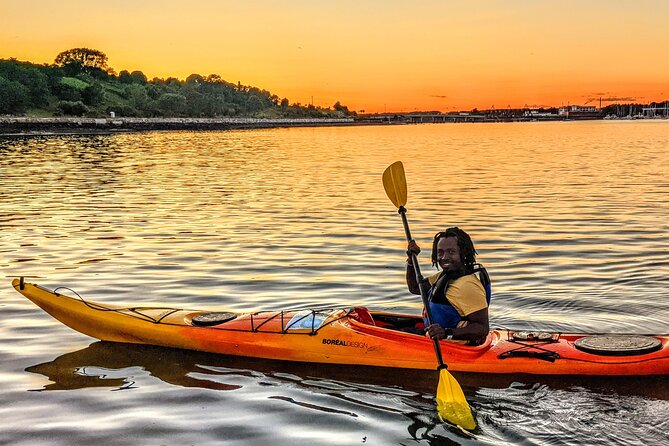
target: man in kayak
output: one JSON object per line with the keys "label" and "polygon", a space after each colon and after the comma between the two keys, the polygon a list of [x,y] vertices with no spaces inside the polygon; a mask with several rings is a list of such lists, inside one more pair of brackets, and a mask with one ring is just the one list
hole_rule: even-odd
{"label": "man in kayak", "polygon": [[[432,265],[441,267],[442,271],[426,278],[430,286],[429,301],[433,318],[432,325],[428,326],[425,331],[427,336],[434,339],[447,339],[466,340],[473,344],[478,344],[488,335],[489,327],[488,304],[484,287],[474,271],[476,251],[469,235],[464,231],[456,227],[452,227],[436,234],[433,241],[432,256]],[[408,255],[406,277],[409,292],[421,295],[416,278],[412,261],[412,254],[418,255],[421,251],[415,240],[410,240],[407,250]]]}

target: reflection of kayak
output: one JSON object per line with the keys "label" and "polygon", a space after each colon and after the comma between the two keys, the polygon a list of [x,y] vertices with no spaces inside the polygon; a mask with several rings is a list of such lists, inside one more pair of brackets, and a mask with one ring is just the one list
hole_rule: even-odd
{"label": "reflection of kayak", "polygon": [[[239,376],[249,377],[249,370],[261,382],[266,377],[289,382],[299,381],[306,386],[314,385],[321,388],[320,380],[361,385],[366,389],[397,388],[420,393],[433,393],[439,377],[433,370],[400,369],[346,365],[281,361],[175,349],[157,346],[96,341],[82,349],[61,354],[53,360],[27,367],[26,371],[43,375],[50,381],[44,384],[43,390],[68,390],[92,387],[105,387],[122,388],[130,386],[137,378],[137,367],[162,381],[176,386],[232,390],[239,388]],[[640,380],[638,376],[609,376],[604,379],[600,376],[566,375],[542,375],[467,373],[453,372],[462,387],[483,387],[491,389],[504,389],[525,384],[542,384],[554,389],[571,389],[575,386],[597,393],[648,397],[657,400],[669,401],[669,375],[647,376]]]}
{"label": "reflection of kayak", "polygon": [[[92,387],[126,387],[136,379],[138,367],[164,382],[183,387],[210,388],[220,390],[234,390],[239,388],[239,376],[250,376],[249,369],[258,372],[251,374],[261,382],[265,376],[292,382],[296,379],[302,381],[304,385],[321,379],[383,387],[400,387],[422,393],[432,393],[437,385],[438,376],[431,370],[369,368],[369,373],[361,373],[366,367],[356,366],[280,361],[175,349],[156,346],[96,341],[83,349],[63,354],[53,360],[28,367],[26,371],[40,374],[48,378],[49,382],[44,384],[43,390],[68,390]],[[489,388],[493,376],[481,375]],[[648,394],[657,397],[659,384]],[[505,381],[502,388],[506,388],[513,381],[518,381],[514,379]],[[644,390],[649,387],[644,379]],[[560,383],[564,383],[564,377],[560,377]],[[505,375],[494,375],[496,379]],[[665,377],[655,377],[661,381]]]}
{"label": "reflection of kayak", "polygon": [[[155,345],[231,355],[302,362],[374,366],[413,369],[436,369],[436,362],[432,342],[428,338],[399,330],[421,323],[419,316],[369,311],[363,308],[332,308],[307,310],[271,311],[244,314],[218,313],[159,307],[122,307],[105,305],[67,296],[14,279],[13,287],[59,321],[84,334],[107,341]],[[444,359],[451,371],[507,374],[518,373],[557,375],[669,375],[669,336],[592,335],[524,332],[493,330],[482,345],[470,346],[445,341],[441,343]]]}

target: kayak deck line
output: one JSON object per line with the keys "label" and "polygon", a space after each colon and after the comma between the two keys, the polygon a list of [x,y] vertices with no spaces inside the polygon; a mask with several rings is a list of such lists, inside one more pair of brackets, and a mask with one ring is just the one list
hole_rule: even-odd
{"label": "kayak deck line", "polygon": [[[34,287],[48,293],[52,293],[57,297],[63,297],[72,298],[58,292],[60,290],[67,290],[74,294],[84,304],[93,310],[102,311],[110,311],[115,312],[157,324],[162,323],[162,320],[174,313],[184,310],[167,307],[155,307],[151,306],[147,307],[108,307],[96,302],[87,301],[77,292],[67,287],[58,287],[53,290],[34,284]],[[162,310],[158,317],[151,316],[141,311]],[[22,276],[19,282],[19,286],[18,290],[24,290],[26,286]]]}
{"label": "kayak deck line", "polygon": [[541,333],[535,336],[531,332],[526,336],[516,332],[508,332],[507,339],[508,342],[518,346],[499,354],[499,359],[504,359],[516,357],[523,357],[540,359],[545,361],[554,362],[560,358],[560,354],[543,347],[559,342],[560,337],[560,333]]}
{"label": "kayak deck line", "polygon": [[[124,307],[90,302],[63,294],[40,286],[15,279],[12,284],[16,290],[56,319],[80,333],[105,341],[153,345],[228,355],[288,361],[406,369],[435,370],[437,363],[430,338],[403,330],[422,324],[422,316],[369,310],[363,307],[335,307],[236,313],[221,313],[164,307]],[[456,372],[511,374],[622,376],[669,375],[669,336],[608,335],[623,343],[617,347],[606,339],[594,339],[598,335],[530,332],[493,329],[482,344],[473,346],[451,341],[440,341],[444,361],[450,370]],[[629,348],[634,338],[642,345],[650,345],[652,350]],[[596,341],[587,352],[577,346],[587,341]],[[197,318],[211,319],[202,325]]]}
{"label": "kayak deck line", "polygon": [[[203,327],[214,328],[218,330],[245,331],[284,334],[304,334],[315,335],[321,327],[326,326],[342,318],[347,317],[357,310],[352,307],[335,307],[331,306],[305,310],[291,309],[274,311],[270,310],[248,313],[251,328],[245,329],[228,327],[223,324],[232,320],[239,315],[229,312],[220,313],[186,309],[154,306],[128,307],[106,306],[97,302],[88,301],[75,291],[67,287],[58,287],[52,290],[33,283],[35,288],[58,297],[74,298],[58,292],[60,290],[66,290],[76,295],[78,300],[93,310],[108,312],[113,312],[157,324],[161,324],[182,326],[182,323],[164,321],[171,315],[182,312],[190,313],[184,316],[184,322],[195,327]],[[261,329],[277,318],[281,320],[280,330],[269,329],[263,330]],[[196,321],[206,319],[209,314],[225,315],[220,321],[216,320],[203,323]],[[25,289],[25,282],[19,282],[19,290]],[[286,323],[286,318],[288,314],[292,315]],[[149,312],[159,312],[154,316]]]}
{"label": "kayak deck line", "polygon": [[[330,324],[341,318],[348,316],[356,310],[352,307],[323,307],[314,309],[302,310],[293,310],[261,311],[248,314],[251,322],[251,329],[243,331],[286,334],[292,331],[310,329],[309,334],[302,331],[294,333],[315,335],[322,326]],[[237,317],[237,315],[230,312],[221,313],[153,306],[137,307],[118,307],[106,306],[96,302],[87,301],[77,292],[67,287],[58,287],[53,290],[34,284],[36,288],[48,293],[52,293],[58,297],[70,297],[57,291],[66,290],[72,292],[80,301],[93,310],[114,312],[156,324],[183,325],[178,323],[163,322],[167,317],[180,312],[190,312],[184,317],[184,321],[194,326],[214,328],[222,330],[241,330],[221,325]],[[281,329],[277,331],[260,329],[276,318],[281,318]],[[206,320],[210,314],[223,315],[221,319],[213,319],[204,323],[197,321]],[[285,315],[295,313],[286,324]],[[159,311],[157,317],[146,313]],[[24,289],[25,285],[19,285],[19,289]]]}

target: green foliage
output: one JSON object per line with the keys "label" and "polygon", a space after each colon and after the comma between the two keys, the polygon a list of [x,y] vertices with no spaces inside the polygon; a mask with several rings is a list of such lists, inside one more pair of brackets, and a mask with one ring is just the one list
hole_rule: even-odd
{"label": "green foliage", "polygon": [[100,104],[104,98],[104,90],[99,84],[95,83],[86,87],[85,87],[81,93],[82,99],[85,105],[94,106]]}
{"label": "green foliage", "polygon": [[55,65],[63,68],[68,74],[89,73],[98,76],[102,73],[106,73],[111,71],[107,64],[108,58],[102,51],[86,48],[74,48],[62,52],[57,55],[55,59]]}
{"label": "green foliage", "polygon": [[0,77],[0,114],[17,114],[25,112],[30,102],[30,93],[27,87],[16,81],[8,80],[3,77]]}
{"label": "green foliage", "polygon": [[113,111],[118,116],[156,117],[213,117],[236,116],[279,117],[330,117],[347,115],[348,109],[341,105],[337,111],[310,106],[292,105],[286,97],[282,99],[268,91],[238,83],[229,83],[217,74],[202,75],[193,73],[183,81],[172,77],[165,79],[155,78],[149,81],[143,72],[122,70],[117,76],[107,65],[107,56],[100,51],[84,48],[75,48],[58,54],[55,65],[39,65],[12,59],[0,61],[0,113],[11,114],[29,113],[41,116],[55,115],[94,116],[107,116]]}
{"label": "green foliage", "polygon": [[143,85],[147,84],[147,78],[142,71],[138,71],[136,70],[132,72],[131,71],[130,75],[133,80],[134,83],[142,84]]}
{"label": "green foliage", "polygon": [[252,112],[256,112],[261,110],[265,108],[265,105],[260,97],[254,94],[251,94],[248,98],[246,105],[248,110]]}
{"label": "green foliage", "polygon": [[201,75],[197,74],[190,74],[186,79],[186,83],[189,84],[198,84],[204,82],[205,80]]}
{"label": "green foliage", "polygon": [[89,85],[90,84],[80,79],[73,77],[63,77],[61,81],[61,83],[71,87],[78,90],[82,90],[88,87]]}
{"label": "green foliage", "polygon": [[128,84],[136,83],[145,85],[147,83],[147,79],[143,72],[139,71],[134,71],[131,73],[126,70],[122,70],[118,75],[118,79],[121,83]]}
{"label": "green foliage", "polygon": [[129,106],[134,109],[141,113],[150,110],[150,105],[152,101],[147,93],[147,89],[142,86],[136,84],[132,84],[125,87],[125,97],[127,98]]}
{"label": "green foliage", "polygon": [[333,107],[335,111],[341,111],[347,113],[348,113],[348,108],[340,103],[338,100],[334,105]]}
{"label": "green foliage", "polygon": [[185,113],[186,109],[187,99],[182,95],[175,93],[165,93],[158,98],[158,107],[162,112],[163,116],[170,117],[181,116]]}
{"label": "green foliage", "polygon": [[[49,91],[48,77],[38,69],[34,68],[32,64],[20,62],[13,60],[0,60],[0,75],[7,80],[17,82],[28,89],[28,105],[35,107],[45,106],[48,102]],[[0,94],[0,98],[4,97]]]}
{"label": "green foliage", "polygon": [[123,71],[119,72],[118,78],[121,83],[129,84],[132,83],[132,78],[127,70],[121,70]]}
{"label": "green foliage", "polygon": [[53,86],[52,89],[53,94],[57,99],[67,101],[78,101],[82,100],[81,91],[82,89],[73,86],[65,82],[61,82]]}
{"label": "green foliage", "polygon": [[81,101],[60,101],[57,105],[56,110],[57,114],[62,115],[78,116],[82,116],[89,111],[88,107]]}

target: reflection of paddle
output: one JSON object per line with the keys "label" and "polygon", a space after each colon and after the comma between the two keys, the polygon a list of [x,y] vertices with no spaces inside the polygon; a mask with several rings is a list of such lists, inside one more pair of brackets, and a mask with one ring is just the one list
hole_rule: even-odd
{"label": "reflection of paddle", "polygon": [[[465,429],[472,430],[477,426],[460,385],[448,371],[443,361],[439,341],[435,339],[434,346],[440,374],[436,397],[438,412],[441,418]],[[403,164],[399,161],[389,166],[383,173],[383,184],[388,197],[398,209],[399,214],[401,215],[407,241],[411,241],[412,239],[406,215],[405,205],[407,201],[407,184]],[[428,287],[421,273],[416,255],[412,253],[412,260],[428,322],[429,324],[433,320],[428,302]]]}

